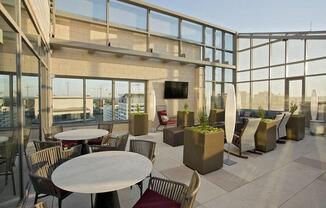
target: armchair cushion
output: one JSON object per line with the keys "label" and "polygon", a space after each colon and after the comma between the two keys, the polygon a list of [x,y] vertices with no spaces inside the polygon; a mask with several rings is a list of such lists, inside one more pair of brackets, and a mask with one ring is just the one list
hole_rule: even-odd
{"label": "armchair cushion", "polygon": [[181,204],[170,199],[152,190],[148,189],[147,189],[140,199],[134,206],[133,208],[168,208],[180,208],[181,206]]}
{"label": "armchair cushion", "polygon": [[62,146],[65,148],[69,148],[77,145],[79,143],[76,141],[64,141],[63,139],[62,144]]}

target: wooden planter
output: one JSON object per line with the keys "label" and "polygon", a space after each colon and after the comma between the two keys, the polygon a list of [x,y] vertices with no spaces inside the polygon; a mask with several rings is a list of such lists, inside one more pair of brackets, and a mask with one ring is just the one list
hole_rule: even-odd
{"label": "wooden planter", "polygon": [[215,126],[217,122],[223,122],[225,119],[224,109],[212,109],[211,111],[210,109],[209,120],[209,125],[211,126]]}
{"label": "wooden planter", "polygon": [[255,149],[264,152],[268,152],[274,150],[276,147],[276,131],[277,125],[276,127],[277,121],[264,122],[262,120],[259,125],[255,134]]}
{"label": "wooden planter", "polygon": [[287,139],[292,140],[302,140],[305,136],[305,116],[303,115],[291,115],[286,126]]}
{"label": "wooden planter", "polygon": [[194,112],[187,111],[189,112],[182,111],[178,111],[177,114],[177,126],[182,128],[194,126]]}
{"label": "wooden planter", "polygon": [[184,135],[184,146],[183,159],[183,163],[190,168],[196,170],[201,174],[205,174],[219,169],[223,166],[224,142],[224,131],[215,132],[217,133],[203,134],[197,132],[190,128],[186,128]]}
{"label": "wooden planter", "polygon": [[146,114],[130,114],[129,117],[129,133],[134,136],[147,135],[148,133],[148,114],[144,113]]}

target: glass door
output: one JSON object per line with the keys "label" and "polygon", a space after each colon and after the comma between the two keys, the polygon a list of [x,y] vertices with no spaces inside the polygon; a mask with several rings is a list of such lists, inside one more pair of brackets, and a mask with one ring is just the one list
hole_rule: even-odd
{"label": "glass door", "polygon": [[285,110],[288,111],[290,107],[291,103],[296,104],[298,107],[298,113],[301,109],[301,104],[303,103],[304,95],[304,78],[297,78],[293,79],[287,79],[286,82],[285,93],[286,97],[285,102]]}

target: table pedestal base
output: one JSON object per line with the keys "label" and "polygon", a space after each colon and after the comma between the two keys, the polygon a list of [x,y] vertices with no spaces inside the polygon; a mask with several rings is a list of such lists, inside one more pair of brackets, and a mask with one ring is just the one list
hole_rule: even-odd
{"label": "table pedestal base", "polygon": [[95,203],[95,208],[120,208],[120,205],[117,191],[112,191],[114,192],[100,193],[96,194]]}

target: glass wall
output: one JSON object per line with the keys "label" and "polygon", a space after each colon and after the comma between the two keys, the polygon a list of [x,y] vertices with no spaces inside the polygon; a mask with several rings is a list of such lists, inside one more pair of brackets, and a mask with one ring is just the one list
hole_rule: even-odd
{"label": "glass wall", "polygon": [[[40,54],[40,45],[50,47],[40,37],[34,19],[25,5],[24,1],[14,1],[0,0],[0,4],[8,11],[0,14],[0,28],[3,33],[3,40],[0,44],[0,146],[0,152],[1,156],[0,167],[0,207],[16,207],[25,194],[25,189],[29,181],[25,160],[25,156],[34,150],[30,149],[32,140],[39,140],[41,124],[40,119],[40,108],[39,104],[44,104],[45,102],[39,92],[43,92],[48,86],[44,85],[44,88],[40,88],[39,77],[40,67],[42,68],[44,76],[47,76],[47,52],[43,52],[43,60]],[[17,56],[17,51],[21,51],[20,56]],[[22,25],[16,25],[19,21]],[[15,19],[21,17],[21,21],[17,19]]]}
{"label": "glass wall", "polygon": [[138,104],[142,113],[146,108],[145,97],[146,99],[145,90],[146,83],[143,81],[116,80],[102,79],[57,77],[53,79],[53,123],[91,122],[98,123],[117,121],[124,121],[128,120],[128,114],[132,112],[136,111]]}
{"label": "glass wall", "polygon": [[[307,112],[312,91],[316,88],[321,105],[326,99],[325,95],[326,91],[326,85],[321,83],[325,82],[326,70],[326,40],[320,39],[315,39],[313,33],[308,32],[304,34],[289,33],[285,36],[281,34],[239,34],[238,41],[239,44],[238,51],[237,82],[238,86],[242,86],[247,88],[249,83],[250,88],[245,90],[241,87],[237,87],[238,91],[238,96],[245,97],[251,97],[252,99],[249,105],[246,101],[246,107],[256,109],[260,106],[266,109],[283,111],[288,110],[291,102],[296,102],[299,106],[300,110]],[[305,39],[295,37],[302,35]],[[301,95],[305,95],[304,99]],[[300,83],[295,85],[293,83]]]}

